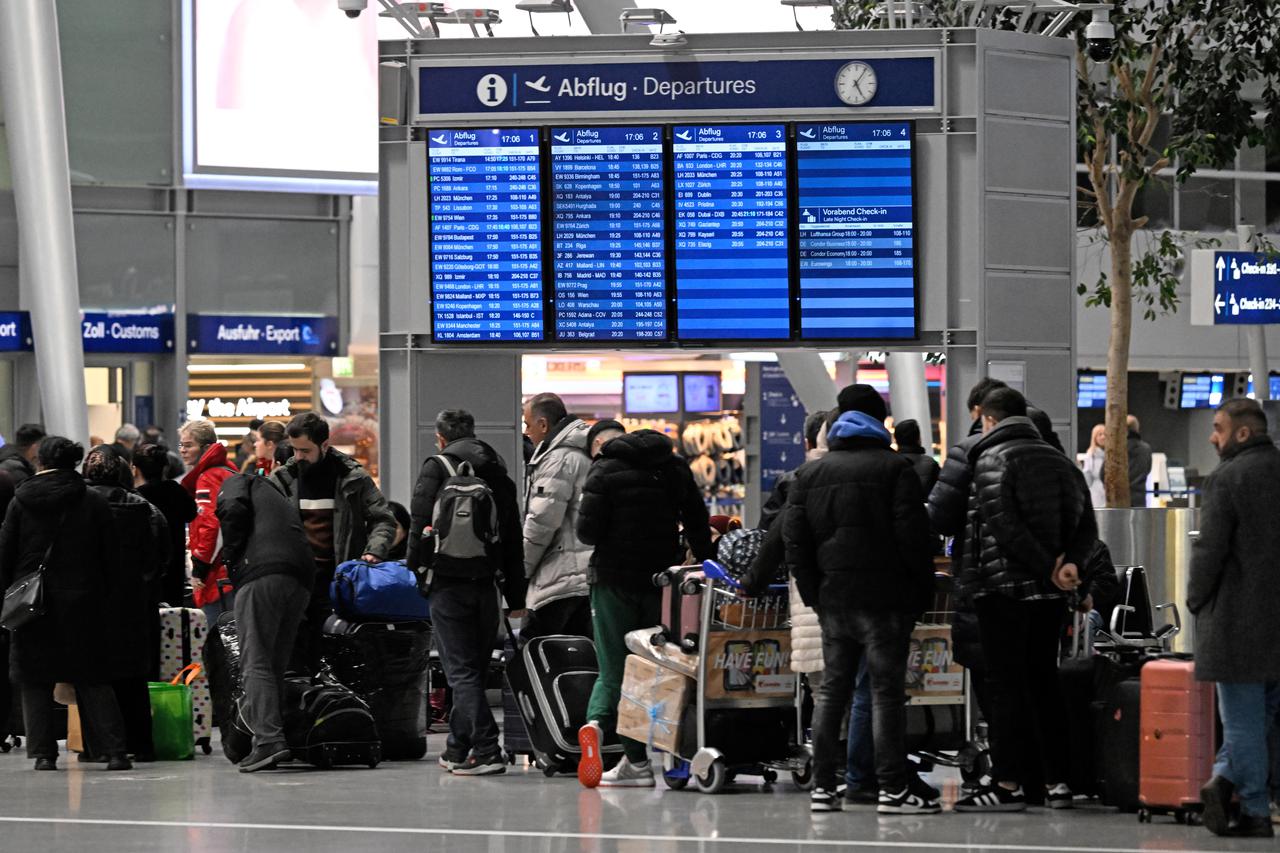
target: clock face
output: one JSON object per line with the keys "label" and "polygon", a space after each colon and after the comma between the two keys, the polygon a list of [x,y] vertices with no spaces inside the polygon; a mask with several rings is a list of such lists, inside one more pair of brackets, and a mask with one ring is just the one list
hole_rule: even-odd
{"label": "clock face", "polygon": [[873,99],[877,90],[877,78],[874,70],[866,62],[854,61],[844,65],[837,74],[835,83],[838,96],[844,103],[854,106],[865,105]]}

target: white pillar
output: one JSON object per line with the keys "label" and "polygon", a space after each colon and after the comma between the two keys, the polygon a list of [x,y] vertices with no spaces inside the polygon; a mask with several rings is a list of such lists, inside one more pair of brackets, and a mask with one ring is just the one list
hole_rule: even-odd
{"label": "white pillar", "polygon": [[828,372],[825,364],[816,351],[799,350],[785,351],[776,352],[779,363],[805,411],[810,414],[828,410],[835,406],[837,389]]}
{"label": "white pillar", "polygon": [[28,291],[45,430],[84,442],[88,437],[83,353],[79,322],[79,302],[64,104],[56,10],[52,0],[3,0],[0,4],[0,95],[4,104],[22,260],[26,267],[24,273],[31,286]]}
{"label": "white pillar", "polygon": [[[1255,401],[1264,402],[1270,399],[1265,330],[1264,326],[1252,325],[1246,327],[1246,337],[1249,355],[1249,363],[1253,378]],[[1251,225],[1237,225],[1238,247],[1240,251],[1252,251],[1255,232]]]}
{"label": "white pillar", "polygon": [[914,418],[919,423],[922,444],[927,450],[932,446],[933,440],[931,417],[923,357],[920,352],[889,352],[886,362],[889,379],[891,409],[895,422]]}

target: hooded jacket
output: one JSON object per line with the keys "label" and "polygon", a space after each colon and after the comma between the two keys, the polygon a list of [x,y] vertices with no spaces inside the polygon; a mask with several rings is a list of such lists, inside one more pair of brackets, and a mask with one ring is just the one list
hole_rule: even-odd
{"label": "hooded jacket", "polygon": [[162,513],[139,494],[121,487],[114,482],[90,482],[87,488],[107,501],[115,528],[118,551],[111,563],[117,568],[105,599],[105,607],[111,617],[116,639],[106,665],[107,676],[112,679],[136,679],[149,677],[153,641],[147,622],[153,619],[159,600],[159,581],[168,562],[170,543],[167,525]]}
{"label": "hooded jacket", "polygon": [[498,516],[498,556],[494,568],[501,573],[504,598],[511,609],[523,609],[526,585],[523,555],[523,536],[516,487],[500,454],[485,442],[473,437],[451,441],[441,453],[428,457],[422,465],[410,504],[411,519],[408,531],[407,565],[415,573],[431,556],[422,552],[422,532],[432,521],[439,492],[449,476],[438,456],[446,456],[456,464],[468,462],[474,471],[490,488]]}
{"label": "hooded jacket", "polygon": [[1067,458],[1044,441],[1033,422],[1027,417],[1008,417],[974,443],[968,455],[973,469],[973,490],[967,524],[966,550],[962,584],[975,597],[995,592],[1019,600],[1063,595],[1050,581],[1059,554],[1083,569],[1097,539],[1097,528],[1082,472]]}
{"label": "hooded jacket", "polygon": [[182,485],[195,500],[197,507],[197,517],[189,524],[187,546],[193,561],[193,574],[203,582],[203,586],[194,591],[193,598],[197,607],[203,607],[219,600],[221,593],[217,582],[226,579],[226,571],[220,556],[219,526],[215,511],[219,491],[223,482],[237,472],[227,453],[226,446],[215,442],[207,450],[194,467],[183,478]]}
{"label": "hooded jacket", "polygon": [[1280,504],[1280,453],[1269,436],[1257,436],[1229,450],[1205,482],[1199,536],[1193,543],[1187,605],[1195,617],[1195,667],[1198,680],[1237,683],[1280,681],[1280,660],[1275,653],[1280,635],[1280,530],[1275,520],[1276,507]]}
{"label": "hooded jacket", "polygon": [[576,527],[579,541],[595,548],[590,559],[591,581],[639,591],[654,591],[653,575],[681,562],[684,550],[681,544],[681,526],[697,561],[713,558],[708,510],[686,462],[673,454],[674,444],[667,436],[653,430],[641,430],[616,437],[604,445],[586,480]]}
{"label": "hooded jacket", "polygon": [[783,528],[786,558],[804,602],[820,611],[843,612],[852,609],[922,613],[932,600],[933,574],[928,524],[920,482],[907,459],[891,450],[889,435],[881,423],[860,411],[842,413],[828,432],[828,454],[799,468],[790,490]]}
{"label": "hooded jacket", "polygon": [[530,610],[564,598],[588,595],[587,571],[593,548],[580,541],[575,531],[580,503],[591,462],[586,443],[589,426],[578,418],[564,418],[536,448],[526,468],[525,515],[523,529],[525,575],[529,581],[526,603]]}
{"label": "hooded jacket", "polygon": [[35,474],[34,468],[21,449],[16,445],[11,444],[0,448],[0,470],[8,474],[11,478],[15,488],[20,485]]}
{"label": "hooded jacket", "polygon": [[[357,559],[368,553],[384,561],[395,539],[395,518],[386,500],[366,470],[348,455],[329,447],[326,452],[339,466],[339,475],[335,494],[334,519],[334,538],[335,564]],[[299,509],[300,493],[297,487],[300,474],[299,460],[295,457],[271,472],[270,479],[294,505],[295,509]]]}
{"label": "hooded jacket", "polygon": [[270,479],[251,473],[242,473],[227,479],[220,492],[216,510],[223,536],[223,557],[232,583],[237,587],[273,574],[285,574],[293,577],[310,591],[314,583],[316,564],[299,515],[291,502]]}
{"label": "hooded jacket", "polygon": [[72,470],[55,470],[32,477],[17,490],[0,531],[0,585],[7,589],[14,581],[35,571],[42,563],[52,541],[44,582],[46,614],[13,633],[10,651],[11,678],[20,684],[47,684],[62,681],[100,683],[106,682],[105,664],[119,642],[117,631],[108,625],[112,615],[102,603],[115,580],[117,548],[115,525],[106,499],[89,491],[80,475]]}

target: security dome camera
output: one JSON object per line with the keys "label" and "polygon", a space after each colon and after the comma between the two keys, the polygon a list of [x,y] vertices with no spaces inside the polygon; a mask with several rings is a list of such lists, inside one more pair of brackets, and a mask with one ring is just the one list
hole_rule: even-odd
{"label": "security dome camera", "polygon": [[338,8],[344,12],[348,18],[357,19],[362,11],[367,8],[367,0],[337,0]]}
{"label": "security dome camera", "polygon": [[1109,9],[1104,8],[1093,10],[1092,19],[1085,29],[1086,50],[1090,58],[1101,63],[1107,61],[1112,57],[1115,47],[1115,28],[1109,19]]}

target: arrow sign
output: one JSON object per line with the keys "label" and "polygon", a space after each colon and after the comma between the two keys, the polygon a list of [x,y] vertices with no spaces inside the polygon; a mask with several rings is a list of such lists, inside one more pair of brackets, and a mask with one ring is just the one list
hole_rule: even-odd
{"label": "arrow sign", "polygon": [[1225,260],[1220,256],[1219,256],[1216,263],[1217,275],[1217,280],[1222,282],[1224,275],[1226,264]]}
{"label": "arrow sign", "polygon": [[1219,293],[1215,298],[1214,305],[1215,310],[1215,314],[1221,314],[1222,310],[1225,306],[1226,303],[1223,301],[1222,297]]}

